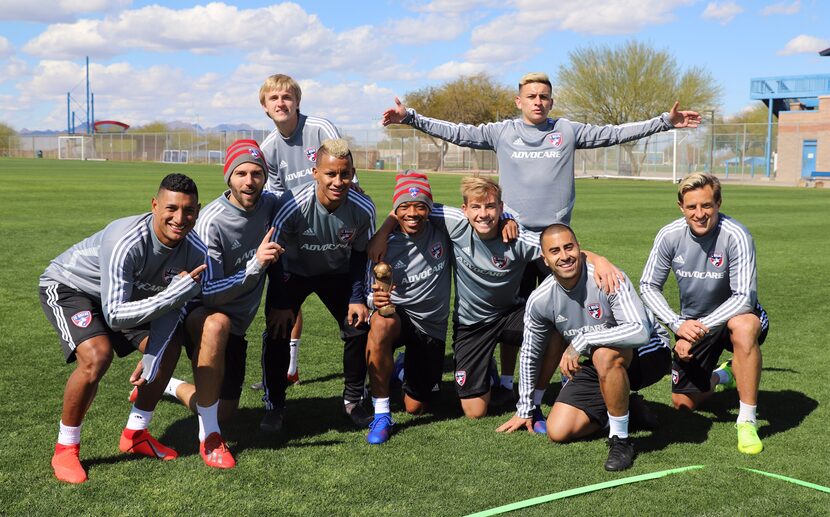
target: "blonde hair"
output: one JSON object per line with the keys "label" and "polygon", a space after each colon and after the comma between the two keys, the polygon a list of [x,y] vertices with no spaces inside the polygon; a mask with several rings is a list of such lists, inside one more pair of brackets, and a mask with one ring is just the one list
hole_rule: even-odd
{"label": "blonde hair", "polygon": [[497,202],[501,203],[502,190],[499,184],[488,178],[482,177],[468,176],[461,179],[461,194],[465,204],[472,199],[483,199],[487,197],[491,194],[495,196]]}
{"label": "blonde hair", "polygon": [[703,188],[708,185],[712,187],[715,203],[721,203],[721,187],[719,179],[713,175],[705,173],[694,173],[684,178],[679,184],[678,189],[678,202],[683,203],[684,196],[687,192]]}
{"label": "blonde hair", "polygon": [[338,159],[347,158],[351,162],[353,162],[351,151],[347,140],[340,138],[342,139],[328,139],[323,141],[317,151],[317,160],[319,163],[321,155],[326,154]]}
{"label": "blonde hair", "polygon": [[292,77],[282,74],[276,74],[268,77],[259,90],[259,95],[260,103],[264,106],[265,102],[265,98],[268,93],[272,91],[279,91],[283,90],[292,92],[296,98],[297,103],[300,103],[302,95],[301,87]]}
{"label": "blonde hair", "polygon": [[532,72],[524,75],[520,80],[518,85],[520,91],[523,85],[534,83],[539,83],[547,85],[548,87],[552,89],[552,85],[550,81],[549,77],[546,73],[540,72]]}

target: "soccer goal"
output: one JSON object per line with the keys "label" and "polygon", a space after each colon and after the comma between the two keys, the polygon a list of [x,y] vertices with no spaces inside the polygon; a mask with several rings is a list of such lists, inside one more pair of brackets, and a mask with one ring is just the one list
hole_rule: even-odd
{"label": "soccer goal", "polygon": [[224,152],[220,150],[207,150],[207,158],[208,164],[212,164],[223,165],[224,163]]}
{"label": "soccer goal", "polygon": [[163,152],[161,162],[166,163],[188,163],[189,151],[187,150],[176,150],[164,149]]}
{"label": "soccer goal", "polygon": [[89,136],[58,136],[58,158],[62,160],[86,160],[95,158],[94,153],[93,138]]}

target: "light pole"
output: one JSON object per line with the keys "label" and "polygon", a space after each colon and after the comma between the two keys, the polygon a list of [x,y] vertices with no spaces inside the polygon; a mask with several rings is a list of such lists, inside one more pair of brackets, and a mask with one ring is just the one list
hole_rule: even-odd
{"label": "light pole", "polygon": [[711,116],[710,143],[709,156],[708,171],[710,174],[714,174],[713,163],[713,159],[715,140],[715,109],[709,110],[703,110],[704,113],[709,113]]}

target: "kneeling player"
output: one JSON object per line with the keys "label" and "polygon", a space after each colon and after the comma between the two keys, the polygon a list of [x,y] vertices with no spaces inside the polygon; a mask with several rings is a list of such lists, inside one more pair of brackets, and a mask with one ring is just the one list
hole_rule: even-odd
{"label": "kneeling player", "polygon": [[[564,224],[554,224],[545,229],[541,236],[542,255],[552,274],[531,295],[525,311],[525,331],[520,363],[520,398],[515,416],[496,431],[511,432],[524,427],[531,431],[531,417],[534,405],[540,404],[544,392],[533,388],[544,352],[548,362],[555,362],[557,342],[547,345],[550,334],[555,330],[568,345],[561,356],[560,371],[570,380],[562,389],[547,420],[547,434],[552,441],[565,442],[589,435],[609,425],[609,455],[605,465],[605,470],[614,471],[627,469],[632,465],[635,453],[628,434],[630,388],[640,389],[656,382],[668,373],[670,357],[667,333],[647,312],[628,279],[624,276],[616,292],[609,295],[600,290],[589,279],[593,273],[593,266],[585,262],[578,242],[572,230]],[[580,356],[586,356],[590,359],[580,365]]]}
{"label": "kneeling player", "polygon": [[[393,211],[399,223],[399,229],[390,235],[387,244],[386,260],[392,269],[393,292],[385,292],[375,282],[370,305],[376,309],[371,316],[367,348],[367,361],[375,414],[366,440],[374,445],[388,440],[393,424],[389,407],[389,386],[393,365],[393,349],[405,344],[403,391],[406,410],[411,414],[421,414],[435,394],[441,379],[449,310],[451,268],[451,246],[447,234],[427,220],[433,205],[431,190],[427,176],[411,172],[398,175],[393,197]],[[391,302],[395,307],[395,312],[386,317],[378,312]]]}
{"label": "kneeling player", "polygon": [[154,439],[147,430],[155,407],[174,368],[180,352],[179,322],[184,304],[199,293],[201,276],[206,267],[204,244],[191,232],[199,211],[198,195],[195,183],[183,174],[170,174],[164,178],[153,201],[151,213],[116,220],[102,230],[72,247],[52,261],[40,278],[40,296],[44,312],[60,336],[66,362],[77,361],[77,366],[66,383],[59,435],[52,461],[55,477],[67,483],[82,483],[88,479],[79,459],[81,423],[96,394],[98,385],[116,353],[124,357],[137,348],[145,354],[130,381],[138,386],[137,396],[119,443],[120,451],[171,460],[178,454]]}

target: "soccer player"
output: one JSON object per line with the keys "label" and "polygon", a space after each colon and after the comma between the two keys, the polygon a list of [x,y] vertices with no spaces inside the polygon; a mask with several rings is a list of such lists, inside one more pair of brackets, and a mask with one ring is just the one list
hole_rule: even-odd
{"label": "soccer player", "polygon": [[98,384],[112,361],[113,352],[123,357],[138,347],[145,355],[130,380],[139,390],[119,444],[120,451],[169,460],[178,457],[175,451],[161,444],[147,432],[154,409],[175,366],[180,350],[179,323],[184,314],[183,305],[201,292],[200,282],[206,267],[206,248],[199,238],[191,232],[199,212],[197,187],[191,179],[181,174],[170,174],[163,179],[151,205],[151,213],[115,220],[102,230],[73,246],[52,261],[39,280],[41,303],[47,318],[59,334],[66,362],[78,361],[66,384],[59,433],[52,462],[55,475],[59,480],[71,483],[84,483],[88,477],[79,460],[81,424],[97,392]]}
{"label": "soccer player", "polygon": [[[616,126],[596,126],[571,121],[565,118],[549,119],[548,115],[553,105],[551,82],[545,73],[528,73],[520,79],[515,104],[522,113],[522,118],[474,126],[448,122],[425,117],[406,107],[396,98],[394,107],[384,111],[382,125],[405,124],[457,145],[496,151],[499,168],[499,181],[503,189],[506,209],[528,230],[539,232],[549,225],[558,222],[569,224],[575,200],[574,173],[575,150],[613,146],[674,128],[697,127],[701,120],[698,113],[691,111],[678,111],[678,102],[668,112],[649,120]],[[537,262],[526,270],[521,292],[525,299],[540,280],[550,274],[543,264]],[[512,385],[516,351],[502,348],[503,386]],[[614,270],[604,281],[616,288],[618,271]],[[603,266],[599,274],[605,275]]]}
{"label": "soccer player", "polygon": [[[384,292],[376,282],[372,286],[373,292],[369,300],[369,306],[375,309],[371,314],[367,348],[367,361],[375,416],[367,436],[368,443],[379,444],[388,440],[394,426],[389,407],[389,385],[393,367],[393,350],[405,345],[403,390],[406,411],[411,414],[421,414],[427,409],[436,392],[441,380],[449,311],[452,253],[448,235],[440,228],[430,223],[428,218],[433,206],[431,189],[427,176],[412,171],[397,176],[393,197],[393,212],[400,227],[388,237],[386,258],[392,270],[392,292]],[[391,303],[395,305],[395,312],[389,316],[381,315],[378,310]]]}
{"label": "soccer player", "polygon": [[[259,100],[266,114],[274,123],[276,127],[263,141],[261,145],[268,167],[266,189],[280,195],[287,191],[314,181],[312,171],[316,161],[317,150],[325,139],[340,139],[340,133],[334,125],[326,119],[300,113],[301,87],[292,77],[282,74],[275,74],[267,78],[259,90]],[[286,374],[290,383],[299,382],[298,355],[302,331],[302,313],[298,312],[290,343],[290,360]]]}
{"label": "soccer player", "polygon": [[236,462],[221,435],[219,422],[227,420],[237,409],[244,379],[248,344],[245,335],[258,310],[264,287],[267,267],[278,259],[283,250],[271,238],[273,231],[269,229],[279,204],[277,196],[264,191],[267,166],[260,149],[254,140],[239,140],[228,146],[223,174],[229,189],[203,209],[195,230],[208,247],[208,272],[216,285],[203,290],[202,305],[190,311],[186,320],[189,341],[188,349],[192,362],[195,385],[172,378],[167,389],[198,415],[200,450],[203,459],[208,466],[219,468],[233,468]]}
{"label": "soccer player", "polygon": [[[520,398],[515,416],[498,428],[498,432],[512,432],[524,427],[533,433],[533,413],[538,412],[544,391],[532,388],[540,371],[555,369],[558,357],[561,372],[568,380],[560,392],[548,417],[546,428],[549,440],[565,442],[588,436],[609,425],[609,453],[605,466],[605,470],[616,471],[630,468],[636,453],[628,435],[630,389],[640,389],[655,383],[668,373],[670,360],[669,336],[645,308],[628,278],[624,274],[617,291],[608,295],[589,280],[593,267],[585,262],[584,256],[573,230],[566,225],[557,223],[548,227],[541,235],[542,255],[552,274],[532,293],[525,310],[524,333],[520,362]],[[581,355],[590,359],[580,364]],[[551,334],[555,339],[549,344]]]}
{"label": "soccer player", "polygon": [[282,428],[287,382],[285,373],[289,359],[289,334],[303,301],[312,293],[316,293],[338,323],[344,344],[343,358],[345,387],[344,394],[344,410],[356,426],[364,428],[373,420],[362,403],[366,366],[366,342],[369,312],[366,304],[368,263],[365,247],[375,228],[375,208],[369,197],[349,188],[355,172],[351,152],[345,139],[325,140],[317,152],[317,166],[312,170],[315,181],[284,194],[285,199],[274,220],[274,238],[286,251],[282,259],[270,268],[266,302],[267,333],[262,354],[265,414],[260,425],[264,431],[277,432]]}
{"label": "soccer player", "polygon": [[[721,187],[718,179],[710,174],[694,173],[681,181],[678,190],[678,205],[683,217],[663,227],[658,233],[640,281],[640,289],[645,304],[674,332],[676,340],[672,368],[672,400],[675,408],[693,410],[709,397],[718,384],[730,387],[737,385],[739,400],[739,412],[736,425],[739,451],[748,454],[759,454],[764,448],[757,434],[756,411],[762,360],[760,348],[768,332],[768,317],[757,298],[757,276],[754,243],[750,232],[737,221],[721,213]],[[680,314],[674,312],[661,292],[670,271],[674,271],[680,294]],[[731,365],[727,362],[715,369],[723,349],[734,353]]]}

